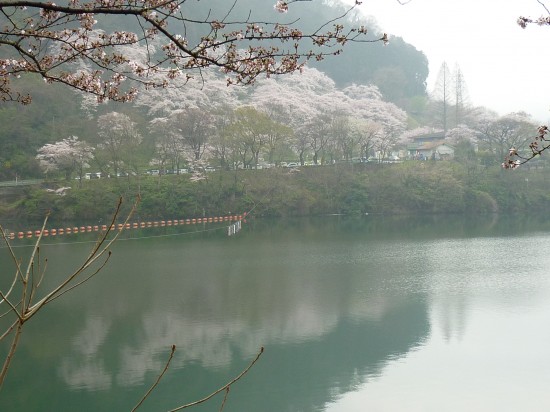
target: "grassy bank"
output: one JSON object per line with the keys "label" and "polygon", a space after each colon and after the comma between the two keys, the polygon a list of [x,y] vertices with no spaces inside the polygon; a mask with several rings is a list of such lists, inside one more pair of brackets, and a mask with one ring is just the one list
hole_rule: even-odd
{"label": "grassy bank", "polygon": [[46,190],[66,186],[68,182],[47,182],[39,186],[21,187],[19,196],[0,209],[3,219],[19,219],[40,220],[51,209],[53,221],[95,221],[110,217],[120,195],[126,200],[122,213],[127,212],[138,194],[142,197],[137,214],[141,219],[153,219],[208,216],[252,210],[258,216],[295,216],[340,213],[344,214],[373,213],[391,214],[502,213],[532,213],[545,210],[550,206],[550,184],[544,170],[525,170],[507,171],[466,166],[451,162],[407,162],[400,164],[343,164],[295,169],[246,170],[208,173],[206,180],[191,182],[188,175],[149,176],[114,179],[101,179],[70,183],[71,187],[63,197]]}

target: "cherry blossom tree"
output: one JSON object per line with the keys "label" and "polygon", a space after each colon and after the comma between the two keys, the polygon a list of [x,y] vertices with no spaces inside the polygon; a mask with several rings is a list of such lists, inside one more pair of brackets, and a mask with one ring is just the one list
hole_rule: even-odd
{"label": "cherry blossom tree", "polygon": [[[379,161],[383,159],[399,141],[401,135],[405,129],[407,120],[407,113],[392,103],[382,100],[381,94],[376,90],[375,86],[354,86],[356,87],[343,89],[343,92],[349,100],[348,105],[350,108],[350,115],[367,123],[364,124],[363,139],[365,152],[371,148],[378,152]],[[357,93],[362,88],[364,93]],[[355,96],[355,99],[350,99]]]}
{"label": "cherry blossom tree", "polygon": [[306,130],[302,130],[301,134],[305,134],[308,138],[309,145],[312,152],[313,163],[317,165],[321,163],[321,154],[327,147],[332,136],[330,127],[333,114],[329,112],[319,114],[308,123],[305,126]]}
{"label": "cherry blossom tree", "polygon": [[352,158],[363,152],[363,148],[361,144],[365,136],[364,131],[365,121],[348,115],[346,111],[342,110],[336,110],[331,113],[328,127],[328,131],[330,138],[327,144],[327,149],[329,153],[331,163],[336,160],[340,160],[351,161]]}
{"label": "cherry blossom tree", "polygon": [[[297,154],[303,166],[306,156],[313,153],[312,145],[318,149],[318,155],[325,146],[316,134],[326,125],[320,123],[322,115],[333,105],[322,97],[336,90],[334,81],[317,69],[304,68],[301,72],[279,78],[260,79],[254,87],[248,101],[279,123],[286,125],[294,131],[289,139],[289,144]],[[328,138],[328,134],[323,139]]]}
{"label": "cherry blossom tree", "polygon": [[383,97],[377,86],[373,85],[354,84],[355,83],[351,85],[344,88],[342,92],[351,99],[356,100],[368,99],[375,100],[383,100]]}
{"label": "cherry blossom tree", "polygon": [[[250,84],[261,74],[272,75],[291,73],[302,68],[308,60],[322,60],[327,56],[340,54],[346,43],[387,41],[387,36],[369,38],[365,27],[345,28],[342,23],[347,14],[358,5],[358,1],[338,17],[309,32],[303,32],[291,22],[271,21],[255,21],[250,14],[244,18],[235,14],[235,2],[226,3],[210,1],[212,9],[201,15],[202,2],[188,0],[71,0],[66,3],[58,4],[48,1],[0,0],[3,27],[0,32],[0,99],[30,103],[32,97],[22,92],[12,80],[29,73],[40,76],[48,83],[60,83],[95,96],[100,101],[112,100],[125,102],[136,98],[138,83],[148,88],[164,87],[176,78],[188,79],[200,75],[200,71],[207,67],[216,67],[225,74],[227,84]],[[283,14],[297,3],[307,3],[308,0],[277,0],[273,11]],[[143,44],[147,49],[147,59],[136,61],[127,52]],[[116,17],[120,29],[110,30],[100,22],[109,17]],[[302,13],[307,13],[309,5],[302,8]]]}
{"label": "cherry blossom tree", "polygon": [[430,126],[421,126],[415,128],[404,131],[400,136],[400,140],[404,142],[409,142],[413,138],[419,136],[438,134],[443,134],[443,129],[434,128]]}
{"label": "cherry blossom tree", "polygon": [[295,133],[290,143],[290,146],[298,156],[300,164],[303,166],[305,163],[306,155],[309,149],[309,139],[307,133],[301,132],[299,133]]}
{"label": "cherry blossom tree", "polygon": [[182,161],[186,158],[186,152],[183,137],[180,133],[175,133],[170,124],[169,119],[165,118],[155,118],[151,123],[151,132],[155,137],[155,153],[154,157],[150,162],[151,165],[159,167],[160,170],[165,170],[169,164],[171,169],[175,169],[179,172]]}
{"label": "cherry blossom tree", "polygon": [[[313,69],[305,69],[300,73],[278,79],[267,79],[258,81],[250,98],[255,106],[283,121],[294,130],[294,135],[292,145],[303,164],[306,155],[311,154],[318,163],[321,155],[330,142],[331,147],[342,147],[343,142],[337,143],[338,139],[354,140],[345,143],[347,152],[356,150],[355,146],[363,142],[361,153],[367,153],[372,147],[375,136],[379,138],[388,134],[385,130],[391,130],[392,134],[404,129],[408,115],[395,105],[384,101],[380,92],[376,86],[353,84],[341,90],[337,89],[333,81],[320,71]],[[347,127],[339,131],[337,125]]]}
{"label": "cherry blossom tree", "polygon": [[234,87],[228,87],[225,78],[212,68],[201,69],[200,77],[190,78],[177,77],[163,88],[152,88],[138,87],[139,92],[134,102],[137,107],[144,108],[151,117],[158,118],[169,117],[175,112],[185,109],[200,109],[212,111],[224,106],[239,106],[239,96],[245,94],[244,88]]}
{"label": "cherry blossom tree", "polygon": [[48,173],[52,171],[60,171],[64,173],[66,180],[70,179],[72,173],[77,172],[81,181],[83,174],[83,170],[90,167],[89,163],[93,158],[93,148],[85,142],[80,140],[77,136],[71,136],[62,140],[52,144],[46,144],[39,149],[36,158],[44,172]]}
{"label": "cherry blossom tree", "polygon": [[104,161],[104,168],[113,170],[115,177],[126,168],[132,170],[137,173],[139,172],[138,157],[138,148],[143,139],[142,135],[138,131],[136,123],[131,120],[129,116],[118,112],[112,112],[102,115],[98,119],[98,134],[101,140],[100,144],[97,145],[101,153],[97,154],[100,161]]}
{"label": "cherry blossom tree", "polygon": [[276,78],[261,79],[254,85],[249,99],[250,103],[262,111],[268,114],[275,120],[288,125],[294,129],[318,115],[326,102],[321,102],[318,98],[336,90],[335,82],[319,70],[306,67],[298,73],[287,76]]}
{"label": "cherry blossom tree", "polygon": [[452,144],[456,144],[460,141],[465,140],[469,142],[474,145],[478,145],[478,132],[471,128],[466,125],[458,125],[458,126],[449,130],[448,131],[445,136],[445,140],[449,141]]}
{"label": "cherry blossom tree", "polygon": [[379,162],[386,158],[387,156],[391,154],[392,149],[396,146],[399,141],[399,137],[402,132],[403,128],[402,124],[395,123],[393,124],[388,124],[382,127],[374,140],[373,147],[377,155]]}
{"label": "cherry blossom tree", "polygon": [[359,154],[360,158],[368,159],[369,155],[374,148],[375,142],[382,128],[380,124],[373,121],[354,118],[350,118],[350,133],[358,146],[360,151]]}
{"label": "cherry blossom tree", "polygon": [[[356,85],[341,90],[345,97],[340,98],[340,105],[346,104],[348,108],[350,116],[378,123],[382,126],[389,126],[394,127],[398,126],[396,130],[404,130],[408,116],[406,112],[394,104],[383,100],[382,96],[376,87],[372,85]],[[356,92],[362,89],[363,93]]]}
{"label": "cherry blossom tree", "polygon": [[188,108],[182,110],[174,111],[168,119],[168,127],[173,135],[181,137],[183,144],[189,148],[192,153],[194,160],[200,160],[208,144],[208,138],[212,131],[212,117],[207,110],[195,108]]}
{"label": "cherry blossom tree", "polygon": [[266,160],[269,164],[273,164],[280,159],[280,155],[284,152],[284,149],[288,147],[289,143],[292,138],[294,133],[292,129],[282,122],[277,121],[272,117],[273,116],[269,116],[271,120],[267,129],[265,149],[264,149]]}

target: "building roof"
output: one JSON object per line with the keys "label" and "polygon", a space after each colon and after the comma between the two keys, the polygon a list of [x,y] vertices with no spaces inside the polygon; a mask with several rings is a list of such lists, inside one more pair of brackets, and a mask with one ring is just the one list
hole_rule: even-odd
{"label": "building roof", "polygon": [[437,131],[439,132],[434,132],[420,135],[412,137],[413,142],[432,141],[440,141],[444,139],[445,137],[445,132],[443,131]]}
{"label": "building roof", "polygon": [[432,150],[437,148],[441,146],[446,146],[452,148],[453,148],[453,146],[443,141],[439,140],[437,141],[428,141],[414,142],[407,145],[407,150]]}

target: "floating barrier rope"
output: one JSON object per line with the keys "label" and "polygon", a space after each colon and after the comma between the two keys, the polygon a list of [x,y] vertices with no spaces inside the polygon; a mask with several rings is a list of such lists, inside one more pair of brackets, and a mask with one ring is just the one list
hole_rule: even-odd
{"label": "floating barrier rope", "polygon": [[[241,223],[246,217],[248,212],[237,215],[230,215],[210,217],[164,220],[148,221],[144,221],[122,224],[120,223],[111,225],[109,230],[118,230],[141,229],[178,226],[202,224],[214,223],[233,222],[229,227],[230,229],[237,221],[240,231]],[[54,237],[74,234],[107,231],[108,225],[88,225],[86,226],[79,226],[60,228],[44,229],[42,237]],[[175,236],[213,231],[222,229],[233,230],[233,234],[239,230],[229,229],[226,225],[221,227],[196,231],[157,235],[122,238],[118,241],[158,237]],[[10,240],[39,237],[42,230],[27,230],[17,232],[9,231],[5,231],[5,236]],[[78,243],[92,243],[96,241],[83,241],[79,242],[66,242],[71,244]],[[58,245],[67,243],[49,243],[51,245]],[[21,247],[26,247],[29,245],[21,245]],[[17,247],[17,245],[12,245],[12,247]],[[47,245],[48,243],[41,243]]]}

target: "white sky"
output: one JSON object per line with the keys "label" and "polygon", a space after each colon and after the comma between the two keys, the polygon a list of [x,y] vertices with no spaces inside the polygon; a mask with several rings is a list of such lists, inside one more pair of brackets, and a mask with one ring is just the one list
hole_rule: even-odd
{"label": "white sky", "polygon": [[430,74],[427,89],[431,90],[443,61],[447,62],[451,70],[458,64],[465,78],[471,102],[475,105],[488,107],[502,115],[514,111],[526,111],[541,123],[550,121],[550,27],[529,26],[523,30],[515,22],[520,15],[535,18],[547,13],[537,0],[411,0],[407,5],[401,5],[395,0],[364,0],[360,7],[363,12],[374,17],[383,31],[403,37],[406,41],[425,53],[429,61]]}

